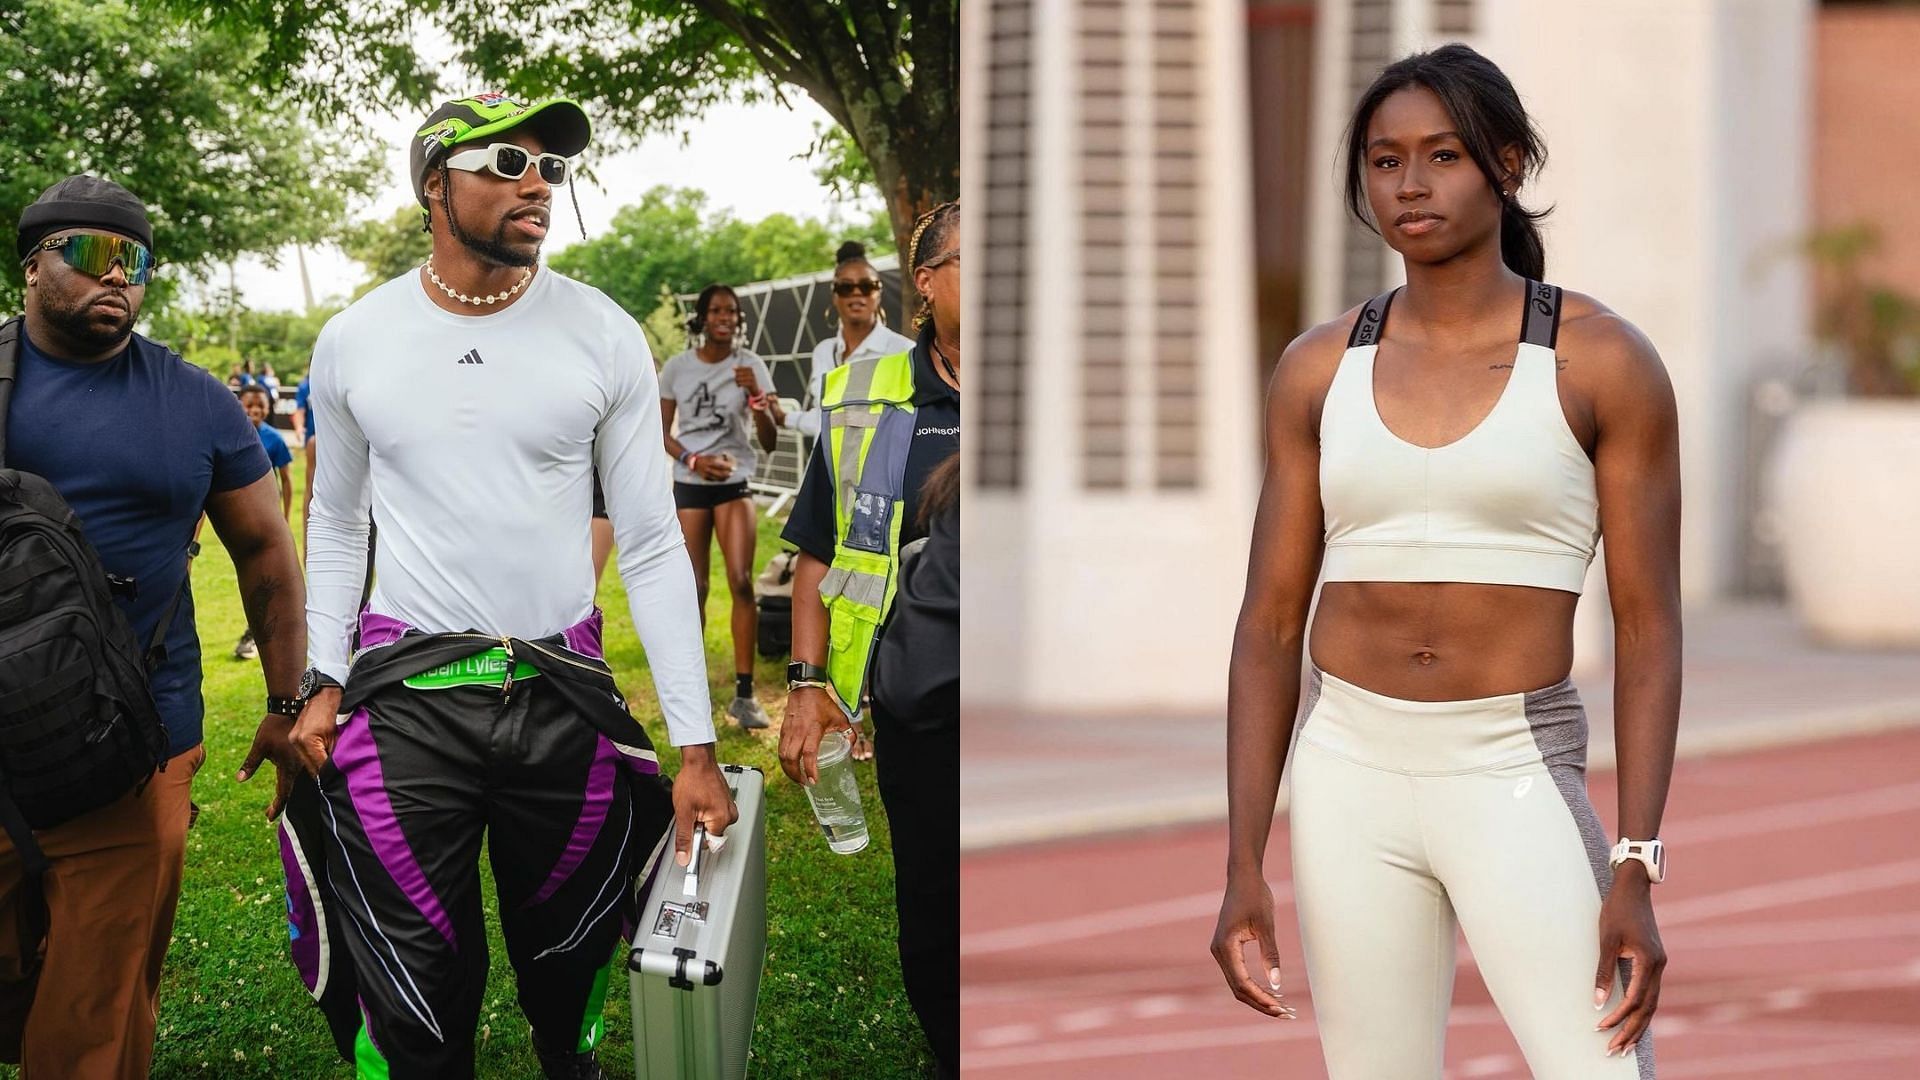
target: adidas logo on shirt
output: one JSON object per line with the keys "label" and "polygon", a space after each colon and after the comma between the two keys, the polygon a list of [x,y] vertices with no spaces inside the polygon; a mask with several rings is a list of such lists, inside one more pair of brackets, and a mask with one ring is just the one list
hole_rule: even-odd
{"label": "adidas logo on shirt", "polygon": [[457,362],[459,364],[482,364],[483,362],[476,348],[463,355]]}

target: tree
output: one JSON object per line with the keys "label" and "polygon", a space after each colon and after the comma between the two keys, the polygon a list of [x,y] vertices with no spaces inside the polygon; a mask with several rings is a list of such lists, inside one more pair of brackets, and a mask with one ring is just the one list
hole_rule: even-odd
{"label": "tree", "polygon": [[709,212],[703,192],[659,186],[646,191],[639,203],[618,210],[607,233],[557,251],[550,260],[554,269],[598,287],[638,319],[645,319],[660,305],[662,296],[695,291],[714,281],[739,284],[819,270],[830,265],[832,254],[844,239],[858,239],[868,244],[871,254],[880,255],[890,247],[889,227],[877,214],[874,220],[851,226],[778,214],[748,224],[726,212]]}
{"label": "tree", "polygon": [[[349,194],[366,191],[375,172],[372,157],[321,145],[328,132],[314,130],[283,95],[255,86],[248,77],[266,44],[264,35],[194,27],[148,13],[137,17],[124,0],[0,0],[0,75],[8,89],[0,111],[0,221],[11,227],[23,208],[54,182],[77,171],[121,181],[147,204],[163,275],[149,292],[149,310],[163,308],[179,283],[164,267],[194,272],[245,252],[271,252],[292,241],[314,241],[333,231]],[[0,311],[20,310],[23,280],[17,272],[0,275]]]}
{"label": "tree", "polygon": [[840,202],[852,202],[869,191],[877,194],[878,190],[872,168],[846,129],[815,123],[814,128],[815,139],[804,156],[814,164],[814,177]]}
{"label": "tree", "polygon": [[579,99],[591,109],[600,127],[630,140],[647,133],[674,130],[712,105],[726,100],[777,97],[788,87],[805,91],[848,133],[871,169],[888,208],[896,245],[904,251],[916,215],[959,192],[959,38],[956,0],[649,0],[620,4],[596,0],[561,0],[539,5],[505,5],[486,0],[341,0],[143,0],[168,10],[265,33],[269,42],[258,69],[263,78],[301,80],[314,99],[334,106],[399,100],[423,108],[444,89],[412,45],[414,19],[429,19],[439,40],[454,46],[457,60],[481,78],[530,95],[561,94]]}
{"label": "tree", "polygon": [[347,255],[367,268],[370,276],[354,293],[355,299],[373,287],[417,268],[431,254],[432,238],[422,227],[421,211],[414,205],[396,211],[389,218],[355,222],[343,228],[338,237],[339,245]]}
{"label": "tree", "polygon": [[258,311],[243,309],[232,315],[221,309],[198,309],[173,305],[150,316],[148,335],[177,350],[183,358],[222,378],[243,359],[253,362],[256,372],[270,364],[283,385],[293,386],[309,367],[313,346],[322,327],[341,308],[325,305],[308,312]]}

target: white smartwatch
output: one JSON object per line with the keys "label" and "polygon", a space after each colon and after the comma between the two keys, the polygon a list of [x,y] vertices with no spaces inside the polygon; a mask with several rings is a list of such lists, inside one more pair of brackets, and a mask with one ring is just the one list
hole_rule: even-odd
{"label": "white smartwatch", "polygon": [[1658,839],[1638,841],[1621,838],[1611,851],[1610,867],[1617,869],[1623,861],[1638,860],[1646,866],[1650,882],[1656,884],[1662,882],[1666,874],[1666,856],[1663,842]]}

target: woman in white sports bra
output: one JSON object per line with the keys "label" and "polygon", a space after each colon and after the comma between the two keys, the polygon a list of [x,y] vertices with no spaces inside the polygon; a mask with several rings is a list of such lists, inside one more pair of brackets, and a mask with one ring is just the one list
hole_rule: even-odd
{"label": "woman in white sports bra", "polygon": [[[1292,742],[1292,883],[1317,1023],[1333,1080],[1410,1080],[1441,1076],[1457,927],[1464,929],[1488,988],[1537,1078],[1652,1077],[1649,1027],[1665,961],[1648,894],[1666,866],[1657,839],[1670,778],[1681,686],[1678,550],[1680,498],[1676,410],[1669,379],[1646,337],[1594,299],[1541,283],[1544,254],[1535,219],[1519,202],[1545,151],[1508,79],[1472,49],[1455,44],[1390,65],[1360,99],[1348,140],[1347,203],[1403,257],[1407,284],[1298,337],[1276,366],[1267,407],[1267,462],[1232,661],[1229,728],[1230,850],[1228,881],[1212,949],[1238,999],[1270,1016],[1287,1016],[1263,860],[1280,778]],[[1615,711],[1619,768],[1618,846],[1609,841],[1585,793],[1586,720],[1570,674],[1574,605],[1601,537],[1616,632]],[[1306,673],[1300,669],[1315,581],[1323,576]]]}

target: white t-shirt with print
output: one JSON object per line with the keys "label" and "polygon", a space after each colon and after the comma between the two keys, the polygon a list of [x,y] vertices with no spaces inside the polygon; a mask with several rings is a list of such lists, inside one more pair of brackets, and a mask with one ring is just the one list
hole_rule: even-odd
{"label": "white t-shirt with print", "polygon": [[730,356],[712,364],[704,361],[691,349],[670,358],[660,371],[661,400],[675,401],[675,436],[683,448],[701,456],[731,453],[736,465],[727,479],[712,480],[699,476],[680,461],[673,464],[674,479],[680,483],[707,485],[739,483],[752,479],[759,459],[748,392],[735,381],[735,367],[750,366],[762,393],[774,391],[773,381],[763,360],[748,349],[736,348]]}

